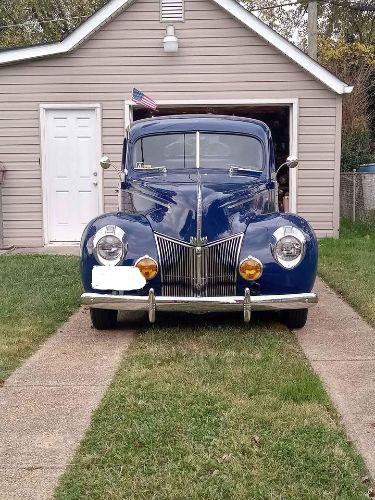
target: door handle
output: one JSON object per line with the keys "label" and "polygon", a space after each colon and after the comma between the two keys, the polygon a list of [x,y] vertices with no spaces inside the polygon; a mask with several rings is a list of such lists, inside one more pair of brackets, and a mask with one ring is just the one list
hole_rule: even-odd
{"label": "door handle", "polygon": [[95,186],[99,185],[98,184],[98,183],[95,179],[93,182],[94,187]]}

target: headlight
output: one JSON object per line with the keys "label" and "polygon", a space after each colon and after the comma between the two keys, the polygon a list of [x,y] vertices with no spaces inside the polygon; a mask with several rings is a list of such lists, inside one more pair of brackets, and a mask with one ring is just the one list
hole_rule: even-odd
{"label": "headlight", "polygon": [[112,261],[121,258],[123,250],[123,244],[116,236],[110,235],[106,235],[101,238],[98,242],[97,247],[97,254],[105,260],[109,260]]}
{"label": "headlight", "polygon": [[140,271],[146,280],[150,280],[154,278],[156,275],[158,271],[158,265],[156,261],[147,255],[145,255],[136,261],[135,265]]}
{"label": "headlight", "polygon": [[257,259],[255,257],[249,256],[240,263],[239,268],[239,273],[244,279],[248,281],[252,281],[256,280],[260,278],[263,272],[263,266],[261,262]]}
{"label": "headlight", "polygon": [[274,259],[282,266],[287,269],[291,269],[295,267],[304,259],[306,243],[305,237],[299,229],[291,226],[285,226],[277,229],[273,234],[274,241],[271,246]]}
{"label": "headlight", "polygon": [[100,229],[96,234],[93,241],[94,247],[94,254],[99,263],[110,266],[118,265],[122,261],[125,256],[127,251],[127,247],[124,241],[125,232],[117,226],[109,225]]}

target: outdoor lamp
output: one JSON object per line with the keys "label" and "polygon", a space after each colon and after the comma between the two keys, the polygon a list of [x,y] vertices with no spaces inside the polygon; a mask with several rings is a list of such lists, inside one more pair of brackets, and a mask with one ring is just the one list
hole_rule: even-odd
{"label": "outdoor lamp", "polygon": [[175,31],[174,26],[171,25],[166,27],[166,35],[163,40],[164,47],[164,51],[167,52],[177,52],[178,50],[178,39],[176,35],[175,36]]}

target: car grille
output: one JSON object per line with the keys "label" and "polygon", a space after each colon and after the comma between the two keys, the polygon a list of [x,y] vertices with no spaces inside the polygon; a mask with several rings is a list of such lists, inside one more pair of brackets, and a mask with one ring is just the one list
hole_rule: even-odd
{"label": "car grille", "polygon": [[240,249],[243,236],[242,234],[216,241],[200,247],[200,258],[197,260],[197,250],[199,253],[199,247],[176,240],[159,234],[155,234],[161,270],[162,292],[163,296],[228,296],[235,295],[237,270]]}

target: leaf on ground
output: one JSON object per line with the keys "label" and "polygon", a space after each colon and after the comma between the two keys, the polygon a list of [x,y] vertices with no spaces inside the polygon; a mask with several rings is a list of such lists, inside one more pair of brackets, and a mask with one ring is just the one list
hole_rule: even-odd
{"label": "leaf on ground", "polygon": [[5,383],[5,380],[1,379],[0,380],[0,387],[3,387]]}
{"label": "leaf on ground", "polygon": [[261,440],[259,436],[258,435],[254,435],[252,438],[252,439],[254,443],[255,444],[259,444]]}

